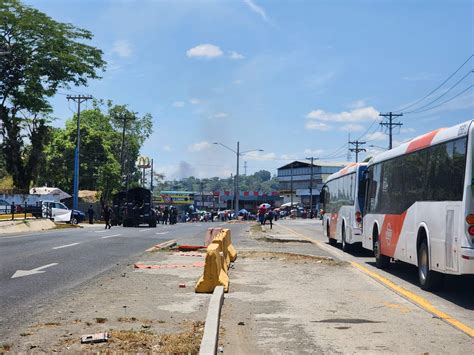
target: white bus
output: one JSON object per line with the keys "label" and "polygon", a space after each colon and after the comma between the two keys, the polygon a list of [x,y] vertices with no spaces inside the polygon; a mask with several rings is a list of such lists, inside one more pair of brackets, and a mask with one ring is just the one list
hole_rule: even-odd
{"label": "white bus", "polygon": [[338,242],[342,243],[342,247],[345,252],[349,251],[354,244],[362,242],[362,217],[364,205],[365,193],[365,185],[364,172],[367,168],[367,163],[353,163],[329,176],[321,192],[323,208],[323,226],[324,234],[328,239],[330,244],[334,245]]}
{"label": "white bus", "polygon": [[422,289],[433,290],[440,286],[443,274],[474,274],[474,186],[472,181],[474,168],[472,158],[474,146],[472,120],[446,129],[439,129],[416,138],[398,147],[380,154],[371,159],[368,165],[366,206],[363,221],[363,247],[374,251],[377,266],[381,268],[387,267],[392,259],[409,263],[418,266],[419,282]]}

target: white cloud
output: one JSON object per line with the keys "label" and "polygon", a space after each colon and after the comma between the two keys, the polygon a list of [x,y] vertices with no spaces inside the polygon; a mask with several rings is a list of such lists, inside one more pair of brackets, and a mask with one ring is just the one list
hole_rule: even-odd
{"label": "white cloud", "polygon": [[188,151],[193,152],[199,152],[210,148],[212,144],[207,141],[202,141],[188,146]]}
{"label": "white cloud", "polygon": [[191,104],[196,105],[200,104],[201,102],[202,101],[196,98],[191,98],[189,101]]}
{"label": "white cloud", "polygon": [[282,154],[280,157],[280,159],[285,160],[295,160],[298,158],[293,154]]}
{"label": "white cloud", "polygon": [[239,85],[243,83],[243,81],[239,79],[235,80],[232,82],[232,83],[236,85]]}
{"label": "white cloud", "polygon": [[268,21],[270,21],[269,20],[264,9],[256,4],[255,4],[253,0],[244,0],[244,3],[253,11],[261,16],[263,20]]}
{"label": "white cloud", "polygon": [[245,160],[265,161],[266,160],[273,160],[277,158],[277,155],[274,153],[266,153],[257,151],[253,151],[244,154]]}
{"label": "white cloud", "polygon": [[241,54],[235,51],[229,51],[228,54],[229,54],[229,58],[234,60],[238,60],[243,59],[246,57]]}
{"label": "white cloud", "polygon": [[186,53],[188,57],[197,57],[212,58],[221,57],[223,54],[222,50],[217,46],[210,44],[200,44],[188,50]]}
{"label": "white cloud", "polygon": [[362,131],[364,127],[361,125],[357,124],[353,124],[351,123],[352,124],[347,124],[341,127],[340,130],[352,132]]}
{"label": "white cloud", "polygon": [[403,80],[412,81],[421,81],[430,80],[436,77],[437,76],[431,73],[421,72],[411,75],[402,77]]}
{"label": "white cloud", "polygon": [[305,149],[304,152],[304,154],[308,155],[312,155],[316,156],[319,155],[325,151],[322,149]]}
{"label": "white cloud", "polygon": [[219,112],[214,114],[209,118],[216,119],[224,119],[228,117],[229,115],[227,113],[223,112]]}
{"label": "white cloud", "polygon": [[167,145],[165,145],[164,147],[163,145],[163,150],[169,152],[172,150],[171,146]]}
{"label": "white cloud", "polygon": [[349,106],[349,107],[354,109],[358,108],[362,108],[362,107],[366,106],[366,104],[365,100],[360,99],[362,100],[356,100],[350,103]]}
{"label": "white cloud", "polygon": [[116,53],[118,56],[123,57],[123,58],[128,57],[132,54],[132,50],[130,42],[126,40],[118,40],[114,42],[112,50],[112,53]]}
{"label": "white cloud", "polygon": [[402,128],[400,129],[400,133],[414,133],[416,130],[414,128],[408,127],[410,128]]}
{"label": "white cloud", "polygon": [[379,117],[379,112],[375,108],[371,107],[365,107],[354,109],[350,111],[345,111],[338,113],[325,112],[325,111],[320,109],[309,112],[306,117],[311,120],[315,120],[337,122],[357,122],[369,120],[373,120]]}
{"label": "white cloud", "polygon": [[172,103],[173,107],[179,108],[184,107],[185,103],[182,101],[176,101]]}
{"label": "white cloud", "polygon": [[385,140],[387,136],[386,135],[385,133],[379,131],[377,132],[370,133],[366,135],[365,135],[364,139],[368,141],[381,141]]}
{"label": "white cloud", "polygon": [[330,129],[332,127],[324,123],[313,121],[307,121],[305,128],[311,130],[315,130],[326,131]]}

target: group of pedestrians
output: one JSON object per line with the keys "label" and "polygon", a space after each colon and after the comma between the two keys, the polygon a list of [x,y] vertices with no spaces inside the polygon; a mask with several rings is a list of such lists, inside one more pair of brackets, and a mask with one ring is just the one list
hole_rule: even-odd
{"label": "group of pedestrians", "polygon": [[176,208],[177,207],[171,206],[169,207],[167,206],[163,208],[158,207],[156,211],[157,217],[157,221],[162,223],[163,224],[168,224],[173,225],[177,223],[178,216],[178,212]]}
{"label": "group of pedestrians", "polygon": [[[113,213],[113,211],[111,207],[110,207],[106,204],[103,209],[103,217],[105,224],[105,229],[109,229],[111,228],[111,224],[110,223]],[[89,224],[94,224],[94,218],[95,212],[92,204],[90,204],[87,212],[89,221]]]}

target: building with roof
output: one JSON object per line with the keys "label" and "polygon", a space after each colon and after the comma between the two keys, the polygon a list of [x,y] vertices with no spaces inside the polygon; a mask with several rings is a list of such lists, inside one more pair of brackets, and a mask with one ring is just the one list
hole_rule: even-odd
{"label": "building with roof", "polygon": [[[300,160],[296,160],[277,169],[277,175],[279,183],[279,190],[280,194],[283,198],[283,203],[289,203],[300,204],[307,208],[319,209],[319,195],[324,182],[328,176],[338,171],[347,165],[347,162],[335,162],[314,160],[313,166],[309,161]],[[311,180],[312,186],[313,206],[310,206],[311,194]]]}

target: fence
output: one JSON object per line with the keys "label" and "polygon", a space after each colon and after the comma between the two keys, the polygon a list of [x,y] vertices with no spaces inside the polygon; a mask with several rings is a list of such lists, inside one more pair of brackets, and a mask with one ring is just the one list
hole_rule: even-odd
{"label": "fence", "polygon": [[0,221],[13,220],[17,219],[38,218],[51,218],[52,214],[50,208],[43,208],[41,204],[29,205],[26,203],[23,205],[15,205],[13,202],[10,206],[5,204],[0,205]]}

